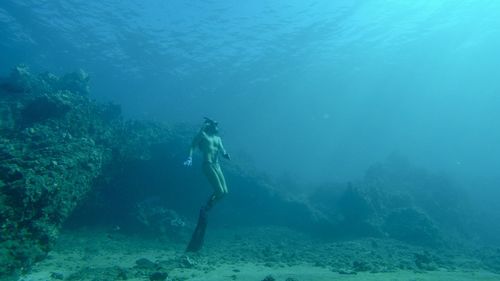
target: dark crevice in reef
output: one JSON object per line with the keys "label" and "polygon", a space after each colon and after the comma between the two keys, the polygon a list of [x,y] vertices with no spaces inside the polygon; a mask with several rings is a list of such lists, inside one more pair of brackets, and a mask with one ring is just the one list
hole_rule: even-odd
{"label": "dark crevice in reef", "polygon": [[[63,225],[69,228],[88,226],[120,227],[123,231],[133,232],[172,233],[185,226],[184,221],[193,221],[198,210],[208,197],[211,191],[200,170],[195,167],[188,169],[181,165],[195,128],[142,121],[123,120],[119,106],[111,104],[98,104],[89,98],[88,75],[82,70],[59,77],[49,73],[33,75],[25,65],[14,68],[9,77],[0,79],[0,278],[28,269],[35,262],[43,259],[54,244]],[[211,225],[251,226],[280,225],[321,235],[324,239],[339,240],[366,237],[390,238],[426,247],[452,247],[478,234],[471,230],[471,213],[463,193],[444,176],[432,174],[412,166],[399,157],[393,157],[386,162],[372,166],[362,180],[348,185],[325,185],[306,198],[290,198],[281,193],[285,185],[248,172],[233,163],[225,163],[224,168],[231,194],[215,208]],[[496,254],[486,260],[499,259]]]}

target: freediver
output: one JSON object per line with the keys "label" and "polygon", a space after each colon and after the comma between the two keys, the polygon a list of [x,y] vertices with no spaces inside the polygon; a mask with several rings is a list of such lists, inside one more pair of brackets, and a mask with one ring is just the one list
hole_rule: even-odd
{"label": "freediver", "polygon": [[225,150],[220,137],[218,134],[218,122],[206,117],[205,120],[200,130],[193,140],[191,144],[188,157],[184,164],[186,166],[192,166],[192,160],[193,152],[198,148],[202,153],[203,157],[203,161],[202,165],[203,171],[214,191],[205,205],[201,207],[198,223],[186,251],[195,252],[201,249],[207,222],[207,213],[214,205],[217,202],[228,193],[225,179],[218,160],[220,153],[225,158],[230,160],[230,156]]}

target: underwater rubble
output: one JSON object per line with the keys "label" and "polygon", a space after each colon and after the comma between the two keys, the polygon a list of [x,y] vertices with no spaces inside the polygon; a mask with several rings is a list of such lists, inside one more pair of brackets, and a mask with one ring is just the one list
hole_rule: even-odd
{"label": "underwater rubble", "polygon": [[187,225],[188,227],[187,219],[182,217],[174,210],[166,208],[157,198],[150,199],[139,202],[136,206],[136,217],[140,224],[141,224],[154,235],[166,236],[174,238],[180,238],[182,233],[188,234]]}
{"label": "underwater rubble", "polygon": [[[289,228],[270,226],[234,229],[212,229],[206,247],[199,253],[184,253],[184,243],[167,244],[156,238],[147,239],[141,236],[134,237],[117,232],[111,233],[104,231],[64,231],[61,236],[61,240],[50,254],[50,258],[36,265],[33,272],[44,272],[44,277],[53,274],[71,280],[158,280],[165,277],[169,280],[264,280],[268,275],[278,280],[409,280],[417,279],[434,280],[497,280],[493,270],[485,266],[480,256],[467,255],[459,250],[422,247],[391,239],[368,238],[345,241],[328,242]],[[487,268],[492,279],[480,279],[477,274]],[[465,274],[472,278],[453,278]],[[429,276],[441,276],[433,279]],[[315,279],[319,274],[322,279]],[[21,280],[32,280],[27,278]]]}

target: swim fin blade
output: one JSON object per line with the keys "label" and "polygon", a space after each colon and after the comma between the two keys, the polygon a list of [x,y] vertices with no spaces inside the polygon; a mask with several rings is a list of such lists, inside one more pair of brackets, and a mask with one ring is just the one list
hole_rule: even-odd
{"label": "swim fin blade", "polygon": [[197,225],[193,233],[190,241],[186,249],[186,252],[196,252],[200,250],[202,248],[207,224],[207,210],[203,206],[200,211],[200,212]]}

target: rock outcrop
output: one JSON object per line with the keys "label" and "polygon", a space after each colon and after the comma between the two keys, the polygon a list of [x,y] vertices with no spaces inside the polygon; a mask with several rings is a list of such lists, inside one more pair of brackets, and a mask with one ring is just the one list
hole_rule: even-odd
{"label": "rock outcrop", "polygon": [[108,118],[109,106],[96,105],[87,95],[88,76],[82,71],[61,77],[46,73],[38,75],[31,74],[26,66],[19,66],[14,69],[9,77],[2,81],[0,91],[0,189],[0,277],[26,267],[44,257],[57,237],[61,225],[78,203],[92,188],[94,180],[100,175],[103,168],[111,160],[113,144],[112,136],[116,135],[122,122],[119,116]]}
{"label": "rock outcrop", "polygon": [[[76,225],[88,220],[131,228],[144,229],[145,221],[157,219],[163,221],[167,217],[194,216],[211,191],[200,169],[187,169],[181,165],[195,128],[162,124],[144,121],[122,120],[120,106],[109,104],[98,104],[89,97],[88,75],[82,70],[59,77],[50,73],[32,74],[26,66],[15,67],[10,76],[0,80],[0,278],[27,270],[35,262],[44,258],[53,245],[63,224],[71,217],[70,224]],[[273,193],[268,183],[244,172],[234,164],[228,164],[225,170],[229,182],[239,188],[232,194],[234,202],[229,207],[234,209],[225,221],[252,223],[298,222],[310,215],[307,206],[287,201]],[[153,197],[162,204],[147,206],[140,203]],[[269,214],[270,209],[294,210],[294,217],[290,218],[286,211]],[[244,207],[247,202],[251,193],[252,207]],[[182,227],[174,227],[170,229],[159,229],[167,233]]]}
{"label": "rock outcrop", "polygon": [[442,245],[446,241],[451,243],[457,234],[465,236],[467,220],[471,213],[468,207],[466,197],[459,188],[443,175],[434,174],[413,166],[400,156],[393,156],[385,162],[374,165],[368,169],[363,179],[346,187],[326,187],[318,190],[312,197],[311,201],[316,202],[316,207],[331,218],[330,232],[332,236],[344,238],[371,237],[388,237],[416,245],[436,247]]}
{"label": "rock outcrop", "polygon": [[[17,66],[8,78],[0,78],[0,278],[28,269],[34,262],[44,258],[54,243],[63,224],[68,227],[95,223],[118,228],[124,231],[142,231],[170,235],[189,225],[189,219],[194,220],[200,207],[212,192],[200,169],[183,167],[182,163],[195,128],[143,121],[123,120],[119,106],[111,104],[98,104],[89,97],[88,75],[82,70],[59,77],[49,73],[33,75],[26,66]],[[368,170],[364,179],[347,186],[330,186],[320,189],[307,200],[288,199],[276,188],[277,184],[266,178],[248,172],[233,163],[224,163],[224,170],[230,190],[227,200],[222,200],[213,211],[209,225],[255,226],[280,225],[323,234],[331,239],[368,237],[391,238],[413,244],[436,247],[443,243],[445,231],[466,229],[464,222],[467,212],[465,198],[446,177],[429,173],[414,167],[399,158],[394,158],[384,163],[375,165]],[[364,269],[364,264],[359,262],[358,267]]]}

